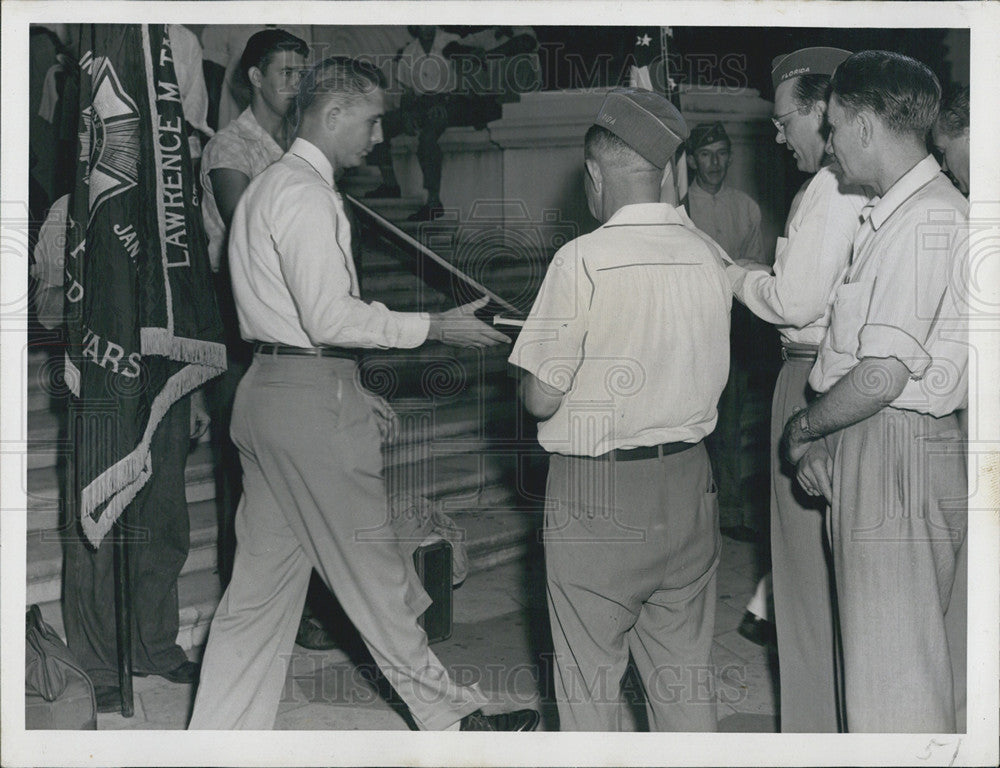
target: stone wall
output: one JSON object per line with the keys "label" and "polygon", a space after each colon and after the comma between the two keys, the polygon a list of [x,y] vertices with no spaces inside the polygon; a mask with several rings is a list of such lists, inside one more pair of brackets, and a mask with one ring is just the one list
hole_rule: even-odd
{"label": "stone wall", "polygon": [[[520,101],[503,105],[503,116],[481,131],[465,128],[448,129],[440,141],[445,154],[441,195],[446,207],[458,209],[462,221],[468,221],[477,202],[504,200],[504,210],[521,222],[526,215],[531,221],[569,224],[582,234],[597,226],[587,209],[583,188],[583,138],[604,97],[605,90],[596,89],[583,91],[546,91],[523,94]],[[774,241],[783,228],[785,216],[784,147],[775,144],[770,105],[753,89],[693,89],[682,93],[682,110],[689,125],[721,119],[733,142],[733,159],[727,182],[751,195],[761,205],[766,254],[773,255]],[[415,155],[415,138],[401,137],[393,141],[394,165],[405,195],[422,196],[421,177]]]}

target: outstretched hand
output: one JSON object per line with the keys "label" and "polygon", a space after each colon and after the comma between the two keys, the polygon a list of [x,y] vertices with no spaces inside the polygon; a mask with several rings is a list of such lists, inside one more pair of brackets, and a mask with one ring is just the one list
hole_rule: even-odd
{"label": "outstretched hand", "polygon": [[509,337],[475,317],[475,312],[484,307],[488,302],[488,297],[484,297],[444,312],[431,315],[428,339],[456,346],[481,348],[512,341]]}

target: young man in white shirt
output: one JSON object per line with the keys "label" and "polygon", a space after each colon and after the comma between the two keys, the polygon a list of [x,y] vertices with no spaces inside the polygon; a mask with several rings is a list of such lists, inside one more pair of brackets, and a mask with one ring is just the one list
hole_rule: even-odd
{"label": "young man in white shirt", "polygon": [[430,601],[398,541],[380,535],[362,539],[361,532],[379,530],[388,518],[381,451],[382,437],[394,429],[390,406],[360,386],[355,349],[419,346],[429,339],[478,348],[509,340],[473,316],[486,298],[439,314],[393,312],[380,303],[361,302],[351,251],[351,232],[334,174],[359,165],[382,138],[380,120],[385,108],[381,76],[374,67],[336,56],[312,68],[299,87],[299,134],[287,153],[252,182],[238,204],[231,230],[229,255],[242,337],[256,342],[253,363],[241,383],[235,404],[232,433],[244,464],[244,494],[236,520],[238,543],[233,576],[213,619],[190,729],[265,729],[273,726],[310,574],[315,567],[335,595],[421,730],[533,730],[539,715],[531,709],[488,716],[479,711],[486,698],[476,687],[457,685],[431,650],[417,619]]}

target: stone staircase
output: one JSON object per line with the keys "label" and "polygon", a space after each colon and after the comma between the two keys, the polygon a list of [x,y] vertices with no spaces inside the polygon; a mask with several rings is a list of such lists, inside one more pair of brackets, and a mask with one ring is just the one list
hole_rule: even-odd
{"label": "stone staircase", "polygon": [[[400,435],[385,451],[386,477],[391,493],[422,495],[438,505],[465,531],[471,571],[481,570],[524,557],[535,542],[540,520],[539,506],[545,463],[534,440],[534,427],[520,412],[516,397],[516,382],[507,374],[508,345],[487,350],[463,350],[430,343],[416,350],[373,350],[361,364],[366,386],[389,399],[400,418]],[[28,355],[27,558],[27,603],[40,603],[44,617],[62,632],[60,603],[62,559],[60,536],[61,459],[67,452],[64,421],[66,394],[60,384],[61,346],[44,338],[37,340]],[[217,517],[212,459],[208,443],[203,438],[190,453],[185,474],[191,526],[190,552],[179,581],[181,626],[178,641],[186,649],[203,643],[220,594],[216,562]],[[425,265],[366,230],[355,242],[363,297],[402,311],[436,310],[453,306],[456,285],[446,271]],[[477,255],[473,263],[476,279],[527,312],[551,253],[518,254],[503,248]],[[433,249],[435,239],[460,236],[458,222],[435,222],[433,227],[402,221],[421,204],[419,200],[364,201]],[[347,193],[358,195],[377,184],[377,173],[363,169],[341,183]],[[463,301],[474,297],[465,291]]]}

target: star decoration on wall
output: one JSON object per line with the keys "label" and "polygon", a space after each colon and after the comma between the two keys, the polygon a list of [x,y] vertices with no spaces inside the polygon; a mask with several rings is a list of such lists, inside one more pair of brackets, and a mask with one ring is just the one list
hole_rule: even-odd
{"label": "star decoration on wall", "polygon": [[636,42],[636,46],[642,46],[649,47],[652,38],[648,34],[644,34],[641,36],[637,36]]}

